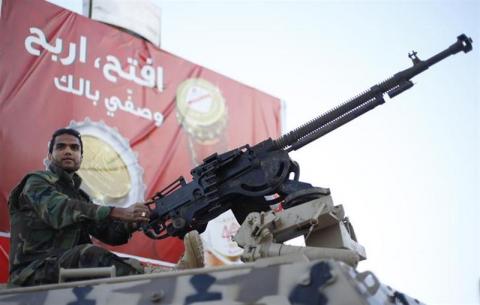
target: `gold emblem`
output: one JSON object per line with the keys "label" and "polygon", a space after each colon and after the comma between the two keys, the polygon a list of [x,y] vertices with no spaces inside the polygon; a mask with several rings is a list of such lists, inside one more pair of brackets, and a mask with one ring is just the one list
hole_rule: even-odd
{"label": "gold emblem", "polygon": [[79,173],[83,180],[86,189],[90,190],[90,195],[101,202],[109,202],[118,200],[128,195],[131,188],[131,181],[127,166],[123,161],[119,154],[107,143],[101,139],[90,135],[82,137],[84,145],[84,152],[82,164]]}
{"label": "gold emblem", "polygon": [[82,122],[78,122],[72,121],[68,127],[78,130],[82,136],[84,151],[82,163],[81,167],[78,173],[82,178],[82,183],[81,187],[91,198],[94,203],[102,205],[119,206],[127,206],[136,202],[144,201],[145,185],[143,182],[143,170],[138,161],[137,155],[131,148],[128,141],[119,133],[118,129],[107,126],[104,122],[92,122],[88,117]]}
{"label": "gold emblem", "polygon": [[198,142],[204,144],[209,144],[217,142],[225,127],[227,122],[227,110],[223,96],[218,88],[206,80],[199,78],[190,78],[181,83],[177,89],[176,103],[177,109],[177,118],[187,132]]}

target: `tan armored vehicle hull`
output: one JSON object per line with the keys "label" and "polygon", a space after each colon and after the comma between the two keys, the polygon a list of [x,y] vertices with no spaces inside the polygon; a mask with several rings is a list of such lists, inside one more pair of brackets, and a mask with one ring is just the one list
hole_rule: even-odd
{"label": "tan armored vehicle hull", "polygon": [[260,260],[254,263],[217,268],[194,269],[189,271],[173,272],[85,281],[6,290],[0,293],[0,304],[95,304],[99,305],[140,304],[310,304],[420,304],[420,302],[380,283],[373,273],[367,272],[359,273],[346,264],[332,260],[320,260],[309,262],[300,255]]}

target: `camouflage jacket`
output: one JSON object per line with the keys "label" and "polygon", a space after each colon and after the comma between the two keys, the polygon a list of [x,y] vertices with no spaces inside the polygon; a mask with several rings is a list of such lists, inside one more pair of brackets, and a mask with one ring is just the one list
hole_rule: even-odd
{"label": "camouflage jacket", "polygon": [[24,177],[11,193],[8,202],[9,208],[11,231],[10,274],[9,284],[14,286],[19,285],[40,266],[46,257],[55,257],[77,245],[91,243],[91,235],[103,242],[113,245],[125,244],[132,235],[126,224],[108,219],[111,207],[99,206],[92,203],[86,193],[79,189],[82,180],[77,174],[69,175],[60,168],[50,165],[49,170],[30,173]]}

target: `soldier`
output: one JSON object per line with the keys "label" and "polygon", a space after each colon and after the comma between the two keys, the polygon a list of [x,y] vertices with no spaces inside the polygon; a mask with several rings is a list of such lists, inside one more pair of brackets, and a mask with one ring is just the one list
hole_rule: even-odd
{"label": "soldier", "polygon": [[[58,282],[59,268],[79,268],[115,266],[117,276],[139,274],[144,273],[144,269],[138,261],[122,258],[103,248],[92,244],[90,235],[109,245],[118,245],[126,243],[139,225],[149,221],[149,210],[144,203],[137,203],[127,208],[100,206],[92,204],[87,194],[80,189],[81,179],[75,172],[80,168],[83,155],[83,143],[79,132],[73,129],[60,129],[54,132],[50,141],[48,154],[49,166],[47,171],[39,171],[27,174],[11,193],[8,199],[11,229],[10,269],[9,287],[28,286]],[[177,266],[179,268],[203,267],[203,250],[198,232],[194,232],[185,237],[185,254]]]}

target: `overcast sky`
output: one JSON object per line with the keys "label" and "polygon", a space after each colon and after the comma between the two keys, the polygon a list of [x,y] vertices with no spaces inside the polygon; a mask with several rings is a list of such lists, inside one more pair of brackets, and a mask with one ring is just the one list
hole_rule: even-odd
{"label": "overcast sky", "polygon": [[[371,270],[386,284],[430,304],[479,304],[480,255],[479,126],[480,55],[480,1],[386,1],[364,2],[328,1],[290,2],[222,1],[208,2],[156,1],[162,10],[162,48],[172,53],[285,100],[285,132],[292,129],[412,64],[406,54],[415,49],[421,59],[425,59],[453,44],[459,34],[465,33],[474,39],[474,50],[467,54],[458,54],[441,62],[414,79],[415,87],[360,118],[292,154],[302,167],[301,180],[331,189],[335,203],[343,205],[354,226],[359,242],[366,247],[368,259],[359,265],[359,270]],[[71,9],[81,11],[81,0],[64,1]]]}

